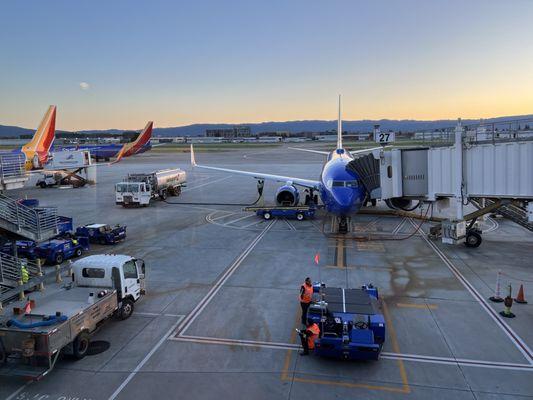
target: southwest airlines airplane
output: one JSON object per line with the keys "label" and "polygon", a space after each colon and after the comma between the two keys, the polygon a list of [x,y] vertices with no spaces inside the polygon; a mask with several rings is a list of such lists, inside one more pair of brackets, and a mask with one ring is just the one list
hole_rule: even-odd
{"label": "southwest airlines airplane", "polygon": [[115,163],[126,157],[133,155],[142,153],[151,149],[152,147],[150,141],[153,128],[153,121],[149,121],[137,138],[133,142],[122,144],[110,144],[100,145],[96,144],[92,145],[64,146],[53,148],[57,151],[67,150],[65,151],[80,150],[89,150],[92,156],[97,160],[101,159],[107,161],[111,158],[115,157]]}
{"label": "southwest airlines airplane", "polygon": [[51,105],[46,112],[44,117],[30,142],[24,145],[18,150],[0,152],[0,157],[6,157],[2,162],[2,167],[7,168],[5,163],[14,163],[13,166],[18,162],[13,159],[4,156],[23,155],[22,159],[24,160],[24,169],[28,171],[42,168],[48,160],[49,152],[55,137],[56,106]]}
{"label": "southwest airlines airplane", "polygon": [[296,186],[304,187],[309,190],[312,197],[314,191],[318,191],[326,211],[339,217],[339,227],[345,227],[349,216],[357,212],[363,205],[366,195],[366,190],[355,172],[347,168],[347,164],[354,159],[353,154],[367,153],[382,147],[361,150],[350,152],[343,147],[342,138],[342,126],[340,100],[339,96],[338,134],[336,149],[330,152],[324,152],[307,149],[295,149],[328,155],[318,180],[311,180],[279,175],[221,168],[217,167],[200,165],[196,164],[193,146],[191,144],[191,162],[194,167],[220,171],[253,177],[258,180],[268,180],[283,183],[276,193],[276,202],[281,205],[295,206],[299,201],[299,193]]}

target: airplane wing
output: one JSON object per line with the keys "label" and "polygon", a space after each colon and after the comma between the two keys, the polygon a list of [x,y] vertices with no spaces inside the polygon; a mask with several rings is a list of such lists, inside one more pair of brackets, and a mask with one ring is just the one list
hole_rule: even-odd
{"label": "airplane wing", "polygon": [[[289,149],[293,149],[294,150],[307,152],[326,155],[328,155],[332,152],[309,149],[289,147]],[[377,147],[359,150],[349,150],[350,154],[354,155],[357,154],[369,153],[375,150],[379,150],[383,148],[383,147],[379,146],[381,147]]]}
{"label": "airplane wing", "polygon": [[259,180],[268,180],[285,183],[297,185],[318,190],[320,185],[319,181],[304,179],[292,177],[277,175],[238,170],[216,167],[207,166],[199,165],[196,162],[193,146],[191,143],[191,162],[192,166],[198,168],[214,170],[252,177]]}

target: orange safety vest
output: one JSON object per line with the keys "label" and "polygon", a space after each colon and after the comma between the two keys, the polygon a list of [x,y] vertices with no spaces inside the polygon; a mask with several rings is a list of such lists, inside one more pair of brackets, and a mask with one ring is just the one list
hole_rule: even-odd
{"label": "orange safety vest", "polygon": [[304,293],[300,295],[300,302],[305,303],[310,303],[312,299],[313,291],[313,286],[308,286],[305,282],[301,285],[304,289]]}
{"label": "orange safety vest", "polygon": [[315,348],[315,341],[318,337],[320,333],[320,329],[318,325],[314,323],[309,327],[308,326],[307,330],[311,331],[312,335],[307,338],[308,342],[308,346],[311,351]]}

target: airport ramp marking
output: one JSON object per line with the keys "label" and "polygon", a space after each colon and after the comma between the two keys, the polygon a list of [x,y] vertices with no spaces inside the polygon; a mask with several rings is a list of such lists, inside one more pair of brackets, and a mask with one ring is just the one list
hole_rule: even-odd
{"label": "airport ramp marking", "polygon": [[513,343],[522,354],[530,365],[533,365],[533,352],[523,340],[499,315],[487,302],[484,298],[466,278],[444,253],[432,242],[427,238],[420,226],[416,225],[412,219],[408,220],[419,232],[422,238],[439,257],[453,274],[463,285],[467,290],[500,328]]}
{"label": "airport ramp marking", "polygon": [[407,303],[396,303],[396,306],[402,308],[406,308],[425,309],[437,309],[438,307],[437,305],[431,304],[425,304]]}
{"label": "airport ramp marking", "polygon": [[[494,361],[445,357],[423,355],[406,353],[386,352],[382,352],[379,359],[396,360],[424,363],[460,366],[468,366],[478,368],[501,369],[529,372],[533,372],[533,366],[528,364],[513,363]],[[223,338],[209,337],[190,335],[183,335],[167,338],[171,341],[231,346],[235,346],[259,348],[279,350],[288,350],[288,353],[300,350],[301,346],[295,343],[296,339],[296,331],[290,334],[295,338],[288,343]],[[284,380],[288,379],[288,370],[290,362],[285,359],[282,374],[285,373],[282,378]]]}
{"label": "airport ramp marking", "polygon": [[182,335],[190,326],[201,313],[213,299],[226,282],[233,274],[261,240],[275,224],[276,220],[273,220],[259,233],[245,249],[234,261],[220,276],[208,292],[195,307],[177,326],[173,336]]}

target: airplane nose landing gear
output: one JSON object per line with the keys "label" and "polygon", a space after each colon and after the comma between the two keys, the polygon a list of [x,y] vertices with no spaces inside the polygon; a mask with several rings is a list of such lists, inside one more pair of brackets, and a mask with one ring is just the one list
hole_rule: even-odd
{"label": "airplane nose landing gear", "polygon": [[341,217],[337,217],[338,231],[339,234],[344,234],[348,233],[349,227],[350,218],[345,216],[339,216]]}

